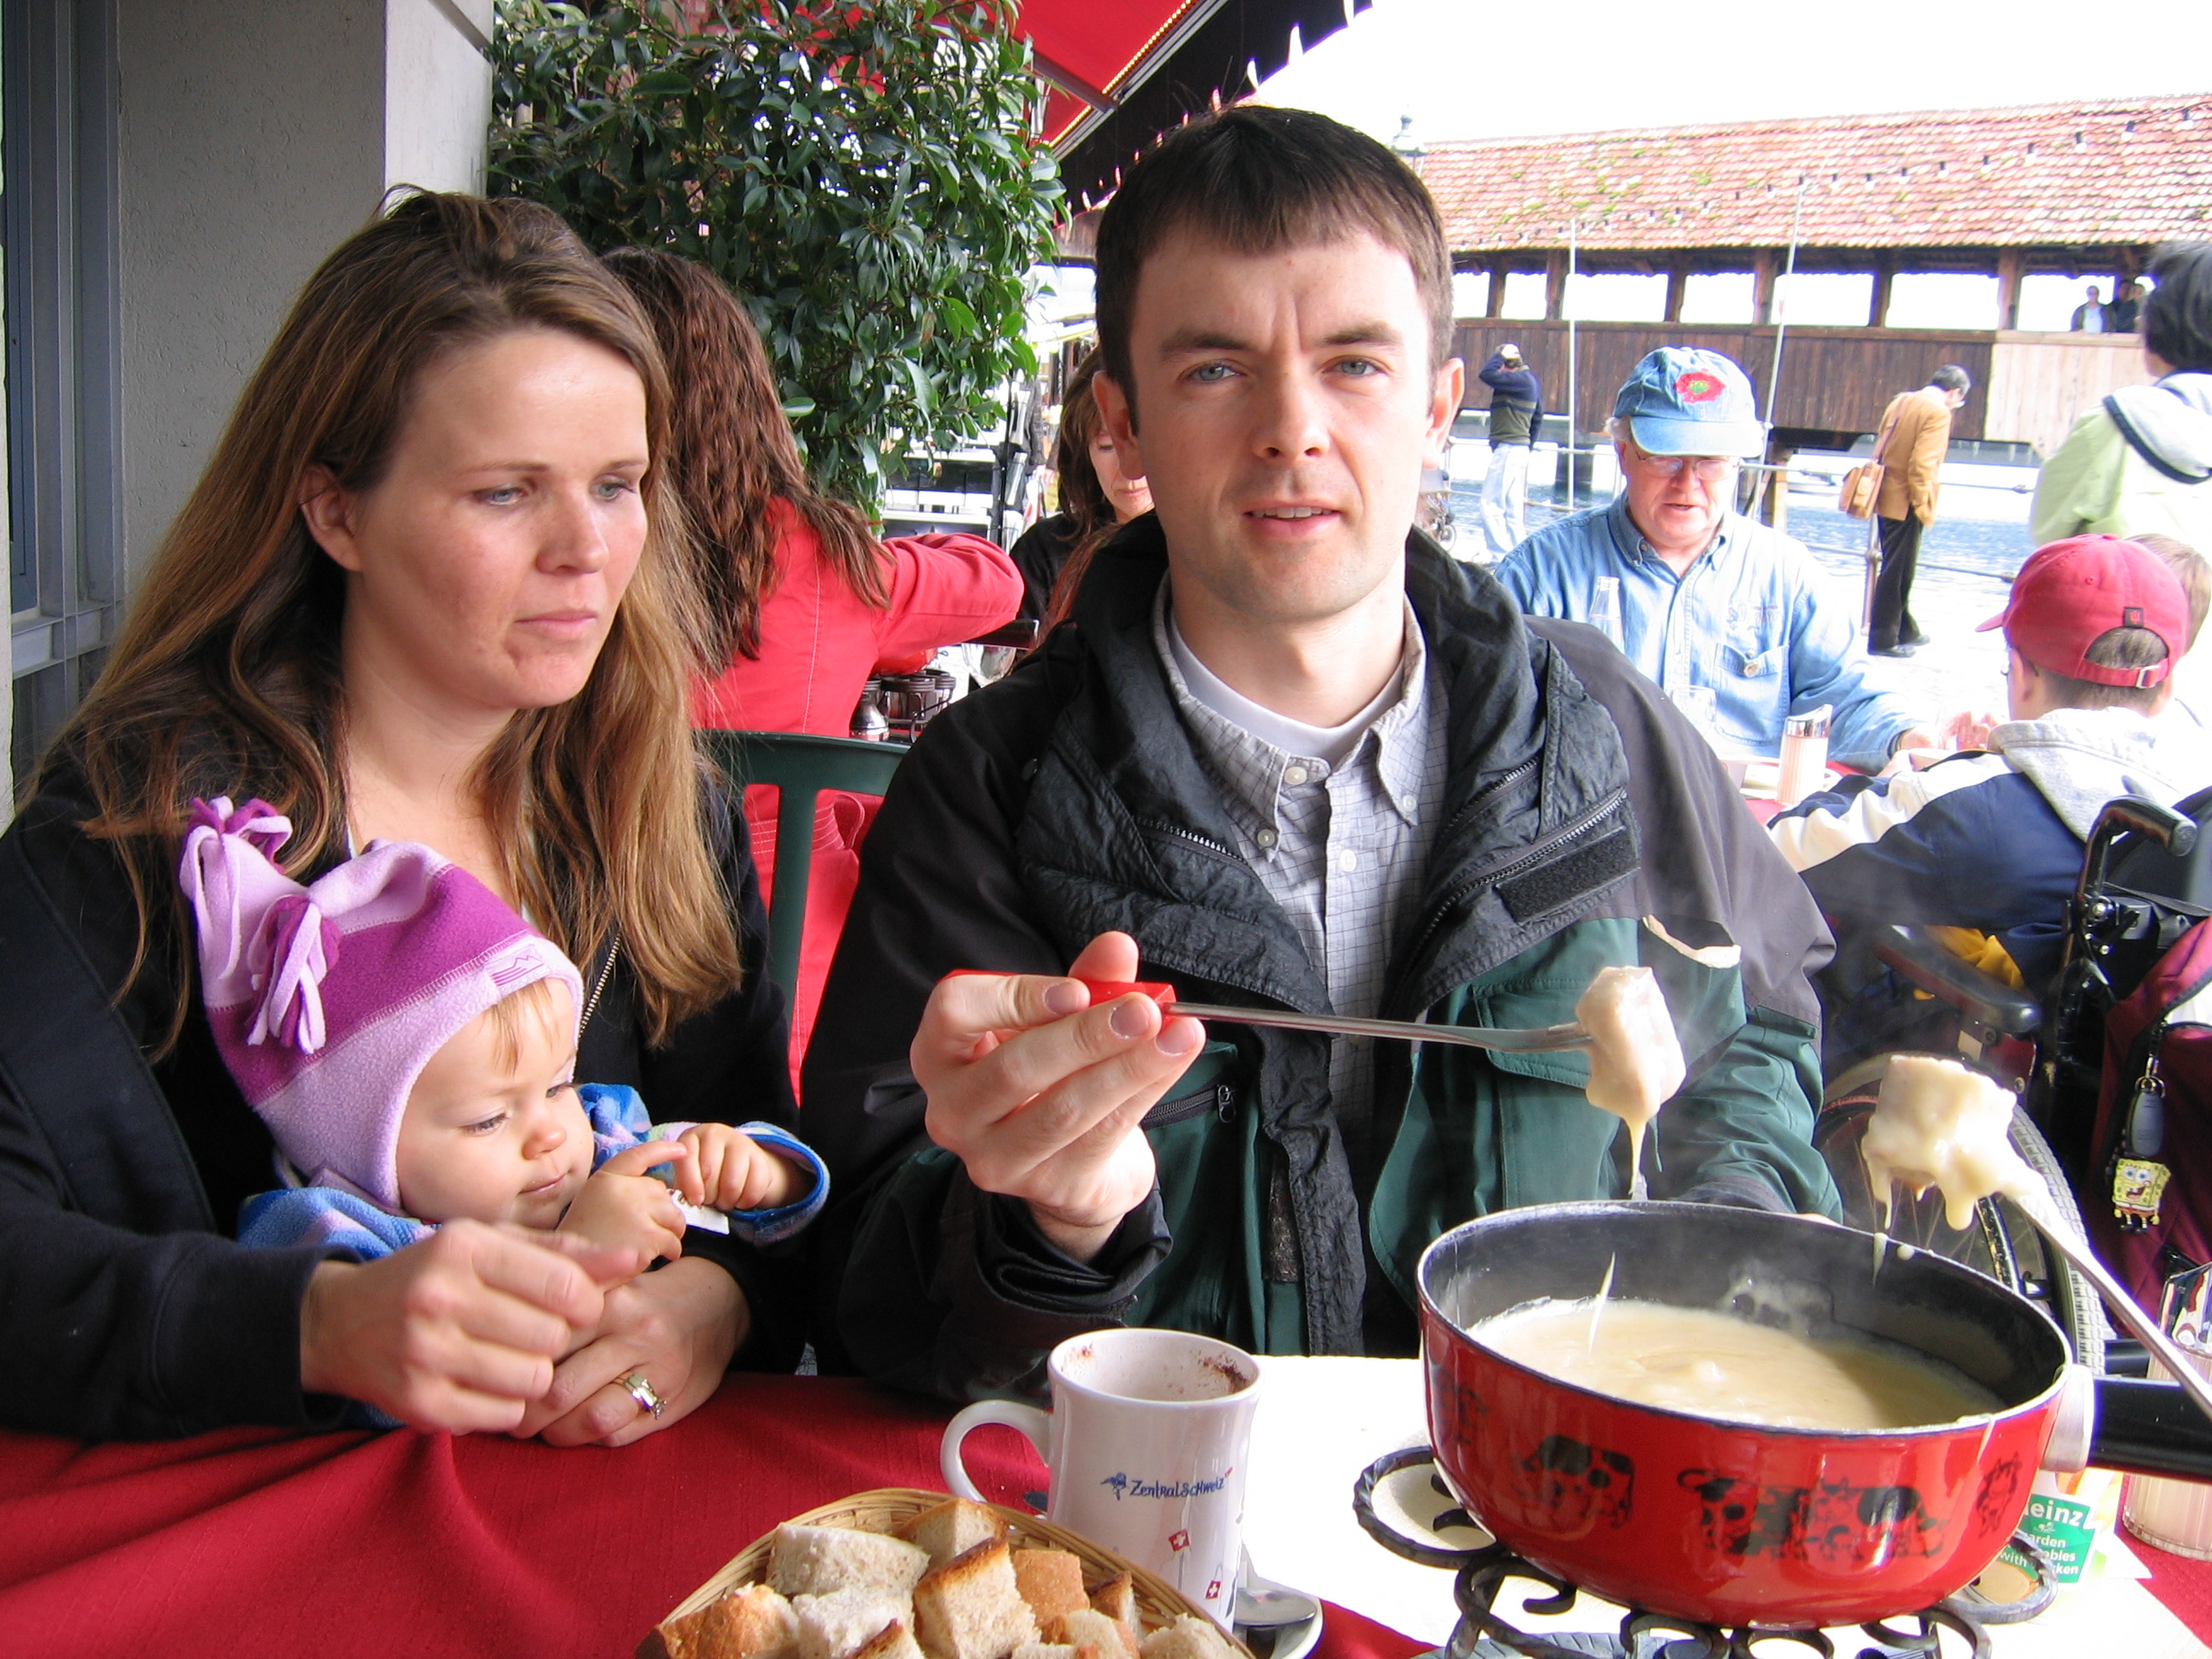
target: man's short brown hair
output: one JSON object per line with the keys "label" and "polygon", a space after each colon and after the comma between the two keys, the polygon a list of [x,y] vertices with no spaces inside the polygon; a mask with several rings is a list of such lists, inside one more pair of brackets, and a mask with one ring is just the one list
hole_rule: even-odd
{"label": "man's short brown hair", "polygon": [[[2051,686],[2052,696],[2057,707],[2090,710],[2119,707],[2148,714],[2160,701],[2163,684],[2143,687],[2105,684],[2064,675],[2037,666]],[[2169,653],[2166,642],[2148,629],[2130,627],[2112,628],[2092,641],[2085,653],[2089,662],[2101,667],[2145,670],[2166,661]]]}
{"label": "man's short brown hair", "polygon": [[1297,110],[1242,105],[1194,121],[1171,134],[1135,164],[1105,210],[1099,228],[1096,260],[1096,313],[1106,371],[1127,396],[1133,393],[1129,340],[1136,290],[1144,263],[1175,233],[1188,226],[1239,252],[1261,253],[1366,234],[1406,254],[1429,316],[1431,368],[1449,356],[1454,323],[1450,263],[1437,210],[1419,177],[1384,145],[1324,116]]}

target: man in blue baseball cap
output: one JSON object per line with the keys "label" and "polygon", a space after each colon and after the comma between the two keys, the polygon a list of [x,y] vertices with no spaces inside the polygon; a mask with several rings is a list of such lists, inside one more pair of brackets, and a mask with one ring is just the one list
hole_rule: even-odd
{"label": "man in blue baseball cap", "polygon": [[1855,765],[1877,769],[1900,748],[1937,746],[1906,699],[1868,678],[1869,665],[1850,605],[1833,592],[1808,551],[1792,538],[1735,514],[1732,507],[1740,462],[1763,453],[1766,438],[1747,375],[1732,359],[1703,349],[1665,346],[1644,357],[1620,392],[1609,426],[1625,485],[1613,503],[1557,521],[1522,541],[1496,573],[1529,614],[1587,621],[1601,578],[1618,580],[1622,648],[1643,672],[1672,695],[1698,687],[1711,692],[1711,737],[1721,748],[1774,757],[1789,714],[1832,705],[1830,753]]}

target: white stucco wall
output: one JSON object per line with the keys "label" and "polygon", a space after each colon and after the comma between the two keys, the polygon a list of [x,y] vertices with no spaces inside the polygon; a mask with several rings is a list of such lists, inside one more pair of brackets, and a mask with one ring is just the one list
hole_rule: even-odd
{"label": "white stucco wall", "polygon": [[388,183],[404,181],[440,188],[481,188],[490,71],[455,19],[490,28],[489,0],[118,0],[125,534],[133,585],[202,468],[244,383],[306,278],[332,247],[372,216]]}
{"label": "white stucco wall", "polygon": [[491,79],[478,44],[488,42],[493,25],[494,0],[386,0],[385,180],[446,191],[482,191],[483,180],[485,137],[490,117]]}

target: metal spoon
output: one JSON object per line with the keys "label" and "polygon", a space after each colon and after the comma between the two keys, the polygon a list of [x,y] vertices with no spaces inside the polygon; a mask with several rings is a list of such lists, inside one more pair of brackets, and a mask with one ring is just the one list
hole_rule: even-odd
{"label": "metal spoon", "polygon": [[1233,1609],[1233,1621],[1239,1628],[1256,1630],[1278,1629],[1306,1623],[1320,1616],[1320,1606],[1314,1598],[1257,1574],[1247,1550],[1243,1554]]}

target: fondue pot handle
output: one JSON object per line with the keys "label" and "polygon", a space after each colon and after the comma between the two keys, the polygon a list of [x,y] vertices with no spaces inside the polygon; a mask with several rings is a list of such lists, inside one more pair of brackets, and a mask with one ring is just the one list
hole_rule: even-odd
{"label": "fondue pot handle", "polygon": [[2051,1206],[2046,1194],[2021,1195],[2017,1200],[2046,1243],[2099,1292],[2117,1323],[2136,1340],[2179,1380],[2179,1392],[2185,1392],[2201,1414],[2196,1427],[2201,1431],[2212,1417],[2212,1382],[2197,1371],[2162,1330],[2158,1322],[2145,1314],[2128,1291]]}
{"label": "fondue pot handle", "polygon": [[2125,1472],[2199,1480],[2212,1480],[2212,1425],[2176,1383],[2100,1376],[2095,1381],[2095,1422],[2087,1461],[2094,1467]]}

